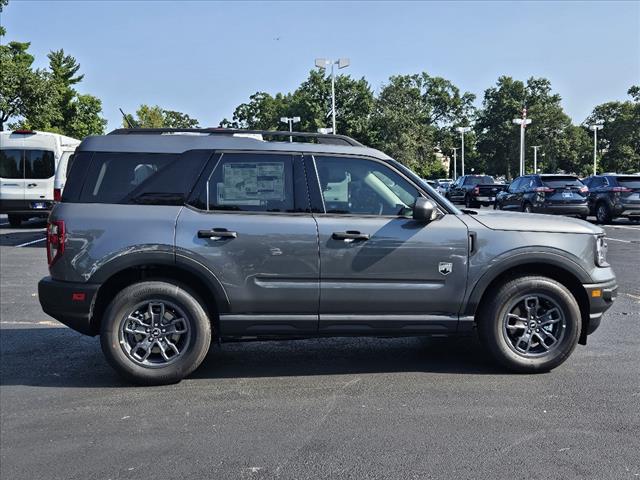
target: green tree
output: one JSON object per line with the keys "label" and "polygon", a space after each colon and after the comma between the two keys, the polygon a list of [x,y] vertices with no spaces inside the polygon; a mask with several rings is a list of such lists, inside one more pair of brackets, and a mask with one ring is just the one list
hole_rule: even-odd
{"label": "green tree", "polygon": [[627,92],[632,99],[623,102],[617,101],[609,102],[596,106],[583,125],[583,132],[591,136],[592,132],[588,131],[588,126],[598,121],[603,121],[603,129],[598,132],[598,150],[600,154],[599,162],[601,171],[635,172],[640,171],[640,86],[632,86]]}
{"label": "green tree", "polygon": [[[274,95],[264,92],[257,92],[249,97],[249,101],[241,104],[235,109],[231,120],[225,119],[219,124],[224,127],[256,129],[261,130],[285,130],[289,127],[279,118],[299,116],[302,122],[295,125],[295,129],[301,131],[316,132],[318,128],[328,127],[331,123],[331,81],[323,71],[312,70],[306,80],[292,93],[278,93]],[[374,95],[369,85],[364,78],[356,80],[346,75],[337,75],[336,80],[336,114],[337,132],[351,136],[363,142],[368,142],[370,131],[369,124],[374,102]]]}
{"label": "green tree", "polygon": [[[527,109],[527,117],[533,121],[526,129],[526,146],[540,145],[540,167],[543,172],[552,173],[559,170],[576,173],[582,172],[588,155],[584,135],[572,125],[571,120],[562,109],[560,95],[553,93],[548,79],[530,77],[526,83],[504,76],[499,78],[496,86],[485,90],[482,108],[478,113],[475,129],[477,136],[477,150],[487,170],[496,174],[504,174],[510,178],[518,175],[520,139],[519,134],[519,126],[513,124],[512,120],[521,116],[523,107]],[[532,171],[532,149],[528,146],[525,155],[527,171]]]}
{"label": "green tree", "polygon": [[159,106],[150,106],[142,103],[136,112],[135,116],[128,114],[123,121],[123,125],[126,129],[130,124],[138,128],[194,128],[198,126],[199,122],[186,114],[176,111],[163,109]]}
{"label": "green tree", "polygon": [[455,142],[454,129],[455,125],[468,125],[472,118],[474,95],[467,92],[463,93],[449,81],[441,77],[432,77],[424,72],[420,74],[393,76],[382,89],[375,103],[375,109],[371,123],[373,132],[373,144],[424,177],[431,177],[447,175],[437,154],[440,150],[446,155]]}
{"label": "green tree", "polygon": [[0,45],[0,131],[4,129],[5,123],[15,117],[40,116],[47,116],[51,98],[51,93],[49,87],[49,73],[39,69],[31,69],[35,58],[27,51],[31,43],[14,41],[6,45]]}

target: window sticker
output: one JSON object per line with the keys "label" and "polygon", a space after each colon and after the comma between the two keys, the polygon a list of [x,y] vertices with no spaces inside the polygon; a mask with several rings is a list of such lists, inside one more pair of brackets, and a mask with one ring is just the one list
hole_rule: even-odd
{"label": "window sticker", "polygon": [[277,162],[235,163],[226,163],[223,167],[223,181],[217,185],[217,205],[259,205],[263,202],[270,201],[284,201],[285,195],[284,162]]}

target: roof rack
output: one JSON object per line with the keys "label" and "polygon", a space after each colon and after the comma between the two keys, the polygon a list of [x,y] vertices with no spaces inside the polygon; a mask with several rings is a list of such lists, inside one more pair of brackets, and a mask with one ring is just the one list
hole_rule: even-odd
{"label": "roof rack", "polygon": [[189,133],[230,135],[237,134],[250,134],[261,135],[264,137],[282,137],[311,138],[316,139],[319,143],[324,144],[345,145],[362,147],[362,144],[350,137],[344,135],[324,134],[318,133],[277,131],[222,128],[120,128],[112,131],[107,135],[157,135],[177,133]]}

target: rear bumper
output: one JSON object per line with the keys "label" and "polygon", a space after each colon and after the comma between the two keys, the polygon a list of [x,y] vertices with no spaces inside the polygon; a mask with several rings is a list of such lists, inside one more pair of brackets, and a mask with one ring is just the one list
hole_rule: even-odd
{"label": "rear bumper", "polygon": [[538,204],[533,206],[533,211],[536,213],[552,214],[561,215],[567,215],[588,216],[590,212],[589,207],[586,203],[584,204],[572,205],[568,204],[564,205],[558,205]]}
{"label": "rear bumper", "polygon": [[614,205],[613,212],[615,216],[622,217],[640,217],[640,204],[624,204],[620,204]]}
{"label": "rear bumper", "polygon": [[97,292],[101,284],[92,284],[56,281],[50,277],[45,277],[38,283],[38,293],[41,306],[44,312],[69,327],[83,334],[93,336],[99,333],[98,326],[92,323],[92,314]]}
{"label": "rear bumper", "polygon": [[[36,216],[37,215],[47,216],[53,206],[53,200],[42,199],[40,200],[32,199],[34,200],[0,200],[0,213],[5,214],[20,214]],[[44,208],[35,208],[36,203],[40,203],[44,204]]]}
{"label": "rear bumper", "polygon": [[614,279],[604,283],[594,284],[584,284],[583,286],[587,294],[589,301],[589,320],[587,329],[585,333],[589,335],[596,331],[600,324],[603,315],[612,305],[617,295],[617,281]]}

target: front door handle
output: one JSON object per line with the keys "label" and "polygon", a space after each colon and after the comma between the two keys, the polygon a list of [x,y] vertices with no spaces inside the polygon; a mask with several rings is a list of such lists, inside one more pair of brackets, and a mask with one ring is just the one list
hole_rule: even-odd
{"label": "front door handle", "polygon": [[238,234],[234,231],[229,231],[224,228],[214,228],[209,230],[199,230],[197,233],[198,238],[203,238],[215,240],[222,239],[233,238],[237,238]]}
{"label": "front door handle", "polygon": [[347,231],[343,232],[334,232],[331,237],[336,240],[359,240],[364,241],[369,240],[370,236],[369,234],[363,234],[358,231]]}

